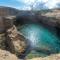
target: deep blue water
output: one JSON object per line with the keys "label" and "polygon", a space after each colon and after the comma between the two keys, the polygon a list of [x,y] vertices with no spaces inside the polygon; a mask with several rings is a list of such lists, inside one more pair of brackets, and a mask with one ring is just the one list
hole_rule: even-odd
{"label": "deep blue water", "polygon": [[39,47],[38,48],[43,50],[47,50],[51,52],[59,52],[60,50],[60,45],[58,43],[59,40],[56,35],[51,32],[47,29],[38,24],[24,24],[26,25],[22,25],[20,28],[20,33],[21,31],[23,35],[32,42],[31,45],[35,47]]}

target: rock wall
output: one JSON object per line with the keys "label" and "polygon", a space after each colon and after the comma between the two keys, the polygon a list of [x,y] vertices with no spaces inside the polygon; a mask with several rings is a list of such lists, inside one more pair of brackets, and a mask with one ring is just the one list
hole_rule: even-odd
{"label": "rock wall", "polygon": [[1,33],[3,34],[0,34],[0,49],[5,49],[6,48],[5,44],[6,38],[5,40],[6,36],[5,38],[5,33]]}
{"label": "rock wall", "polygon": [[24,58],[26,55],[28,50],[30,53],[30,44],[29,40],[26,39],[23,35],[19,34],[19,33],[14,25],[13,27],[7,30],[7,42],[9,51],[15,54],[20,57]]}
{"label": "rock wall", "polygon": [[0,6],[0,16],[14,16],[18,14],[19,12],[19,10],[14,8],[8,7]]}
{"label": "rock wall", "polygon": [[0,60],[18,60],[18,57],[17,59],[16,55],[10,53],[10,52],[3,50],[0,49]]}
{"label": "rock wall", "polygon": [[1,34],[0,39],[0,48],[3,49],[7,50],[14,54],[16,54],[20,59],[20,57],[23,58],[28,54],[29,51],[30,53],[30,44],[29,40],[25,38],[22,34],[18,32],[16,27],[13,23],[13,19],[10,18],[12,17],[1,17],[0,22],[2,22],[0,26],[0,29],[3,28],[3,31],[0,31],[1,32],[0,36]]}
{"label": "rock wall", "polygon": [[60,54],[54,54],[46,57],[40,57],[29,59],[26,60],[60,60]]}

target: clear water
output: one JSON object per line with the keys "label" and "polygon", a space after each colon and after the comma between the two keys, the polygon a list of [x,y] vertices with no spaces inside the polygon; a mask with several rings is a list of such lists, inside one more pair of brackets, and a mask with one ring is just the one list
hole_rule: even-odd
{"label": "clear water", "polygon": [[25,37],[31,41],[31,45],[34,47],[38,47],[40,49],[45,50],[49,50],[51,52],[56,52],[60,51],[60,45],[58,44],[59,38],[58,40],[57,36],[52,33],[47,29],[43,27],[38,24],[24,24],[26,25],[22,25],[20,28],[20,32],[22,32],[22,33]]}

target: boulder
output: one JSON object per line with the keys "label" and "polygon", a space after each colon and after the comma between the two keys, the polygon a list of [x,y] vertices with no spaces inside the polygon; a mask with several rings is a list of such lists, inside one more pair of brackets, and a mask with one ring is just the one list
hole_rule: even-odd
{"label": "boulder", "polygon": [[10,53],[10,52],[3,50],[0,49],[0,60],[18,60],[18,59],[15,55]]}

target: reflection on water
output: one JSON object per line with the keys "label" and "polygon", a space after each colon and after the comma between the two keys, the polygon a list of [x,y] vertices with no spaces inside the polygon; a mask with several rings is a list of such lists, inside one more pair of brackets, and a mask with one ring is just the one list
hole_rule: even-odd
{"label": "reflection on water", "polygon": [[31,43],[33,46],[43,50],[47,50],[51,52],[56,52],[60,51],[60,45],[58,43],[59,40],[58,39],[56,36],[57,35],[52,34],[50,31],[43,27],[37,24],[24,24],[26,25],[22,25],[20,28],[20,32],[22,32],[25,37],[29,39],[32,43]]}

